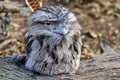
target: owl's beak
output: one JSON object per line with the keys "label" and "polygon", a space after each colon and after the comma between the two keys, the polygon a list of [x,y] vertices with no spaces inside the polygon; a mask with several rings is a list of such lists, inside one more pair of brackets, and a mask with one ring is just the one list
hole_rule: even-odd
{"label": "owl's beak", "polygon": [[63,26],[60,26],[59,30],[59,34],[63,35],[64,37],[68,32],[68,28],[67,30],[66,26],[62,25]]}
{"label": "owl's beak", "polygon": [[64,26],[62,26],[61,28],[61,32],[64,36],[65,35],[68,33],[68,29]]}
{"label": "owl's beak", "polygon": [[61,25],[58,29],[54,31],[54,32],[63,36],[64,36],[68,33],[68,29],[65,27],[67,26]]}

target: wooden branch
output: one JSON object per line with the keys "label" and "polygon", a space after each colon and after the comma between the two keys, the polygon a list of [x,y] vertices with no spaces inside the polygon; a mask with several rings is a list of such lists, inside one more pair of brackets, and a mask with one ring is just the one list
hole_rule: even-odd
{"label": "wooden branch", "polygon": [[44,76],[30,72],[26,70],[22,67],[15,66],[14,64],[8,61],[9,59],[9,57],[4,57],[6,58],[1,57],[0,60],[0,79],[7,80],[119,80],[120,78],[120,55],[115,52],[114,51],[113,49],[108,46],[103,46],[102,44],[102,49],[104,53],[100,56],[94,59],[89,60],[85,61],[81,61],[81,63],[80,67],[77,72],[76,75],[69,75],[65,74],[56,76]]}
{"label": "wooden branch", "polygon": [[13,3],[9,1],[0,1],[0,12],[19,12],[20,10],[20,9],[17,5],[16,3],[16,5]]}

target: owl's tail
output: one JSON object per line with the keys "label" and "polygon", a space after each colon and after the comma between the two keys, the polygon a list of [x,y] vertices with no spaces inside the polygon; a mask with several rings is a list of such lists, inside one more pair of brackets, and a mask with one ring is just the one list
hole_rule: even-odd
{"label": "owl's tail", "polygon": [[40,8],[41,6],[42,8],[42,0],[25,0],[26,3],[31,10],[33,12]]}

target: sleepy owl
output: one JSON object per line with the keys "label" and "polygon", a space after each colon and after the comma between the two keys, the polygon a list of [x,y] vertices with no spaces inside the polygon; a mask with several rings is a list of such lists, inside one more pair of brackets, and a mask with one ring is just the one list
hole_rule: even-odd
{"label": "sleepy owl", "polygon": [[29,70],[45,75],[55,75],[64,73],[68,73],[70,74],[75,73],[78,68],[80,64],[81,46],[82,46],[81,35],[81,26],[78,22],[74,14],[68,9],[63,7],[58,6],[52,7],[54,6],[51,6],[47,7],[43,7],[36,11],[34,13],[30,20],[30,24],[28,30],[28,31],[25,36],[25,45],[27,53],[27,59],[25,65],[25,67]]}

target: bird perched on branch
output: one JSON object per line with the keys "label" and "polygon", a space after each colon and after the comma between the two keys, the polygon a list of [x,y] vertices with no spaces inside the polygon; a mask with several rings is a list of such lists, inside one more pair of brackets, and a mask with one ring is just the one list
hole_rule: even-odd
{"label": "bird perched on branch", "polygon": [[[77,19],[73,13],[68,9],[63,7],[57,6],[50,6],[46,7],[40,7],[42,8],[35,10],[32,17],[30,20],[30,24],[28,30],[28,31],[25,35],[25,45],[27,53],[26,61],[25,66],[28,70],[39,73],[43,75],[55,75],[64,73],[68,73],[70,74],[75,73],[78,68],[80,64],[81,46],[82,46],[81,35],[81,26],[78,22]],[[20,57],[21,61],[24,61],[25,57],[23,58]],[[19,59],[18,61],[20,61]],[[31,7],[32,9],[32,6]]]}

